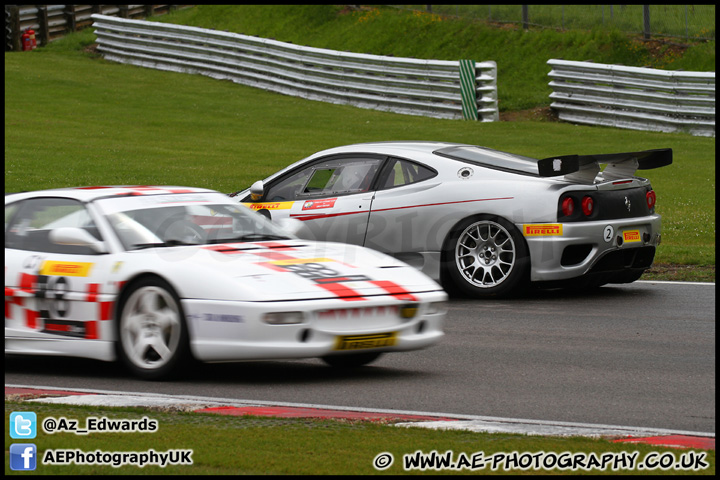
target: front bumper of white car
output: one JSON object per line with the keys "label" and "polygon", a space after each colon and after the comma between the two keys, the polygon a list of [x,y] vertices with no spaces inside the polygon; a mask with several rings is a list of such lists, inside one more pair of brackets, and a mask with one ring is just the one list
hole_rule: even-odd
{"label": "front bumper of white car", "polygon": [[443,291],[413,293],[416,301],[409,302],[386,296],[368,297],[361,300],[329,299],[286,302],[236,302],[188,299],[182,301],[190,332],[192,352],[196,359],[207,362],[272,359],[307,358],[371,351],[380,352],[416,350],[431,346],[442,338],[447,296]]}

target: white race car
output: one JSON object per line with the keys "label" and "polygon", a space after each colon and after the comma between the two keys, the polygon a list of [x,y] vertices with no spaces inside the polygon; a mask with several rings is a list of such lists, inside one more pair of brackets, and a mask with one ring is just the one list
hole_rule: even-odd
{"label": "white race car", "polygon": [[395,256],[441,282],[446,289],[478,298],[508,296],[522,292],[528,285],[588,287],[612,283],[629,283],[639,278],[652,264],[660,240],[661,218],[655,211],[656,196],[648,179],[635,176],[636,170],[652,169],[672,164],[672,149],[593,155],[567,155],[538,159],[477,146],[452,143],[399,141],[348,145],[317,152],[230,196],[273,219],[295,218],[305,223],[306,238],[362,245]]}
{"label": "white race car", "polygon": [[190,357],[204,362],[321,357],[330,365],[353,366],[368,364],[384,352],[415,350],[430,346],[441,340],[446,295],[439,285],[419,271],[391,257],[366,248],[337,243],[312,242],[299,239],[221,193],[205,189],[181,187],[119,186],[58,189],[5,195],[5,353],[77,356],[112,361],[120,358],[138,376],[152,380],[176,373]]}

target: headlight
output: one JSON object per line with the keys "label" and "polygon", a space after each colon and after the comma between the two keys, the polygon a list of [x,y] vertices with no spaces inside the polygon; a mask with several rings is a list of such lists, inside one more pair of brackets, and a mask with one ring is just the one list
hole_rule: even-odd
{"label": "headlight", "polygon": [[264,314],[263,319],[264,322],[273,325],[280,325],[299,324],[304,322],[304,316],[303,312],[274,312]]}
{"label": "headlight", "polygon": [[415,317],[418,311],[418,304],[410,304],[401,306],[399,311],[400,317],[407,320],[411,319]]}

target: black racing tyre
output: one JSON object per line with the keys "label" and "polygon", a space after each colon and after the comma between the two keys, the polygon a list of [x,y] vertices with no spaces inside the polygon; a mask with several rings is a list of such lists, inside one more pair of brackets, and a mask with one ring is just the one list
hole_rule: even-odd
{"label": "black racing tyre", "polygon": [[321,358],[324,362],[333,367],[346,368],[354,368],[366,365],[378,359],[383,354],[380,352],[366,352],[362,353],[358,353],[339,355],[330,355]]}
{"label": "black racing tyre", "polygon": [[443,285],[460,294],[477,298],[487,298],[515,296],[524,292],[529,284],[530,260],[527,245],[523,237],[514,225],[501,217],[486,215],[480,215],[463,220],[451,231],[446,240],[443,251]]}
{"label": "black racing tyre", "polygon": [[146,277],[131,285],[121,301],[117,316],[117,346],[118,356],[122,361],[135,375],[148,380],[157,380],[172,377],[190,360],[189,335],[180,301],[176,293],[166,281],[157,277]]}

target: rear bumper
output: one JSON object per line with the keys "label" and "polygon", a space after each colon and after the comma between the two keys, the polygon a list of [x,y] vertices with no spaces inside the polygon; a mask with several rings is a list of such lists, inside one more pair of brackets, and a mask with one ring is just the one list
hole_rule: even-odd
{"label": "rear bumper", "polygon": [[552,228],[534,230],[526,228],[521,224],[517,227],[524,232],[529,249],[531,261],[531,281],[537,282],[565,280],[591,274],[601,274],[642,272],[652,265],[656,248],[659,244],[661,223],[659,214],[646,217],[607,221],[554,224]]}

